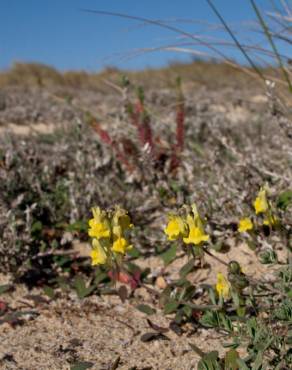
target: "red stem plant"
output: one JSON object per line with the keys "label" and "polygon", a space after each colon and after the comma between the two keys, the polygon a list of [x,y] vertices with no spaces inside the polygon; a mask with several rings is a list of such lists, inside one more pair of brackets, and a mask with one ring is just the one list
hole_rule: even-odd
{"label": "red stem plant", "polygon": [[[181,85],[181,79],[177,77],[176,86],[177,91],[176,114],[176,141],[174,145],[167,150],[160,143],[159,138],[154,137],[151,125],[151,118],[145,106],[145,97],[143,87],[138,87],[136,94],[137,99],[134,103],[129,100],[127,96],[127,89],[129,85],[129,81],[125,84],[123,81],[123,86],[126,98],[125,106],[125,110],[128,116],[130,122],[137,130],[137,137],[142,149],[146,149],[150,155],[155,168],[161,168],[161,163],[163,167],[167,159],[170,159],[170,170],[174,170],[180,165],[180,156],[184,148],[185,136],[185,103]],[[90,115],[90,125],[97,133],[101,141],[112,148],[117,158],[131,173],[134,169],[134,165],[131,164],[128,159],[139,155],[139,150],[132,140],[125,138],[119,138],[120,145],[110,135],[107,131],[102,128],[95,118]]]}
{"label": "red stem plant", "polygon": [[99,123],[97,122],[95,118],[90,115],[89,122],[90,125],[97,134],[98,134],[101,141],[102,142],[112,148],[116,155],[116,158],[126,167],[129,172],[133,172],[133,167],[129,162],[126,157],[125,153],[124,153],[120,150],[119,146],[115,140],[111,138],[111,137],[107,131],[103,129]]}

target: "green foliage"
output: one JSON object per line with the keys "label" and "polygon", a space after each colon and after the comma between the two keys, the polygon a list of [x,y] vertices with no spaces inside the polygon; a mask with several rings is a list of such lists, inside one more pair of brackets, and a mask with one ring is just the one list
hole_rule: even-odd
{"label": "green foliage", "polygon": [[277,255],[275,251],[271,249],[267,249],[269,250],[265,250],[259,254],[259,259],[262,264],[272,264],[277,262],[278,260]]}
{"label": "green foliage", "polygon": [[274,309],[273,316],[274,318],[279,320],[286,321],[292,324],[292,297],[290,297],[288,298],[283,300],[278,307]]}
{"label": "green foliage", "polygon": [[84,370],[92,368],[94,365],[93,363],[84,361],[80,361],[75,363],[70,366],[70,370]]}
{"label": "green foliage", "polygon": [[54,299],[55,297],[55,293],[54,289],[48,286],[44,286],[43,290],[46,296],[47,295],[50,299]]}
{"label": "green foliage", "polygon": [[215,328],[222,329],[226,330],[228,332],[232,332],[233,330],[233,325],[231,320],[224,312],[212,311],[207,311],[203,316],[200,321],[200,323],[204,326],[211,328]]}
{"label": "green foliage", "polygon": [[194,269],[195,265],[195,259],[191,259],[180,269],[179,273],[182,278],[184,278]]}
{"label": "green foliage", "polygon": [[95,285],[87,285],[82,276],[78,275],[74,280],[74,287],[78,296],[79,299],[82,299],[91,294],[96,287]]}
{"label": "green foliage", "polygon": [[175,301],[169,301],[164,307],[164,313],[166,314],[170,314],[176,311],[180,304],[179,302]]}
{"label": "green foliage", "polygon": [[148,315],[153,315],[156,311],[156,310],[149,306],[144,304],[139,304],[141,305],[136,306],[137,309],[142,312]]}
{"label": "green foliage", "polygon": [[87,232],[88,226],[86,221],[82,220],[79,220],[72,223],[67,226],[66,227],[66,231],[73,232],[83,232],[83,233]]}
{"label": "green foliage", "polygon": [[176,258],[177,246],[178,245],[174,244],[163,253],[160,256],[162,259],[166,267],[169,264]]}
{"label": "green foliage", "polygon": [[198,364],[198,370],[221,370],[222,368],[219,361],[218,352],[216,351],[212,351],[203,356],[199,363]]}
{"label": "green foliage", "polygon": [[236,350],[232,349],[225,354],[224,363],[224,370],[240,370],[238,362],[239,356],[238,352]]}
{"label": "green foliage", "polygon": [[3,284],[5,285],[0,285],[0,295],[11,290],[12,289],[12,285],[8,284]]}
{"label": "green foliage", "polygon": [[277,207],[282,209],[285,210],[292,204],[292,190],[287,190],[281,193],[280,193],[277,199]]}

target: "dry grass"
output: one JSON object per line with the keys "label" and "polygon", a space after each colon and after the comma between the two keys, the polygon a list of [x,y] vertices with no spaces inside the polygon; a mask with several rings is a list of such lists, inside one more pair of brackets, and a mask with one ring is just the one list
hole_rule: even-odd
{"label": "dry grass", "polygon": [[[98,73],[91,73],[84,71],[67,71],[62,73],[51,67],[45,65],[33,63],[29,64],[17,62],[8,70],[0,73],[0,87],[20,85],[21,86],[41,86],[46,87],[59,86],[79,88],[95,89],[100,90],[104,80],[110,80],[117,81],[122,74],[126,74],[134,83],[143,85],[145,88],[164,87],[172,85],[174,80],[174,76],[180,76],[183,81],[196,83],[212,87],[220,85],[222,88],[225,85],[236,84],[255,85],[254,79],[245,74],[238,65],[238,69],[224,63],[217,63],[197,60],[191,63],[179,63],[173,62],[168,67],[159,69],[146,69],[142,71],[123,71],[116,68],[109,67]],[[229,78],[232,74],[232,79]]]}

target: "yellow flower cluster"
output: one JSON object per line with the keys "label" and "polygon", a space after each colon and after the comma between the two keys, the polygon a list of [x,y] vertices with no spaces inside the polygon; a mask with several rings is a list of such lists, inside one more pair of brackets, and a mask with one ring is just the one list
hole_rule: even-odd
{"label": "yellow flower cluster", "polygon": [[182,238],[184,243],[189,244],[200,245],[201,243],[209,240],[209,235],[205,234],[203,223],[198,212],[195,203],[192,206],[192,211],[184,217],[177,215],[170,214],[168,217],[168,223],[164,230],[165,234],[167,235],[169,240],[176,240]]}
{"label": "yellow flower cluster", "polygon": [[115,260],[118,255],[123,255],[132,248],[128,241],[127,235],[129,230],[133,227],[130,218],[125,210],[118,207],[113,211],[105,211],[97,207],[92,208],[93,218],[89,220],[89,225],[88,234],[92,239],[92,252],[91,250],[92,265],[105,264],[110,264]]}
{"label": "yellow flower cluster", "polygon": [[[264,218],[263,223],[263,225],[270,226],[270,227],[275,226],[278,222],[278,221],[277,217],[273,214],[271,205],[268,199],[267,194],[267,187],[265,186],[260,189],[260,190],[256,198],[253,203],[256,215],[258,215],[263,214]],[[252,221],[249,217],[245,217],[240,220],[238,226],[238,231],[242,233],[243,232],[248,232],[254,229],[254,225]]]}

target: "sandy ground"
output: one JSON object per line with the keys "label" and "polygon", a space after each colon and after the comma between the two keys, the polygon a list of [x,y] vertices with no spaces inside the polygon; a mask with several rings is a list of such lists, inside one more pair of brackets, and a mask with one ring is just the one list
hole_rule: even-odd
{"label": "sandy ground", "polygon": [[13,123],[9,123],[4,126],[0,126],[0,135],[2,134],[9,133],[13,133],[18,135],[25,136],[32,134],[48,134],[53,133],[56,127],[56,125],[55,124],[43,123],[20,125]]}
{"label": "sandy ground", "polygon": [[[165,316],[159,308],[154,315],[148,316],[137,310],[134,306],[143,303],[153,306],[153,296],[143,288],[138,288],[135,292],[133,298],[122,303],[120,298],[116,296],[92,296],[81,301],[71,292],[69,298],[60,298],[50,301],[45,297],[41,289],[34,288],[30,293],[25,286],[18,285],[13,292],[3,294],[0,299],[15,310],[28,313],[20,317],[20,322],[13,325],[6,323],[1,323],[0,363],[3,370],[17,369],[30,370],[61,370],[70,369],[71,365],[79,361],[89,361],[92,365],[92,370],[111,369],[114,363],[118,363],[116,368],[122,370],[136,369],[187,370],[195,369],[200,357],[190,348],[189,343],[194,343],[205,352],[216,348],[222,355],[227,349],[222,348],[222,344],[225,340],[217,332],[188,324],[182,328],[184,332],[180,335],[169,329],[165,334],[165,338],[143,343],[140,336],[153,331],[147,322],[147,318],[161,327],[168,328],[173,315]],[[259,264],[251,250],[246,245],[239,245],[220,257],[227,262],[235,258],[241,262],[243,269],[247,275],[254,278],[262,273],[268,278],[272,273],[271,268]],[[189,280],[198,285],[201,282],[215,284],[217,271],[225,272],[225,267],[208,256],[205,261],[212,267],[199,270],[189,275]],[[181,266],[187,261],[183,258],[175,261],[165,269],[161,260],[156,257],[152,257],[142,261],[143,266],[150,266],[153,271],[164,276],[164,281],[171,281]],[[9,283],[9,277],[1,275],[1,284]],[[41,296],[45,298],[39,302],[34,301],[33,296]],[[160,290],[157,285],[155,289]]]}

